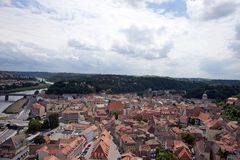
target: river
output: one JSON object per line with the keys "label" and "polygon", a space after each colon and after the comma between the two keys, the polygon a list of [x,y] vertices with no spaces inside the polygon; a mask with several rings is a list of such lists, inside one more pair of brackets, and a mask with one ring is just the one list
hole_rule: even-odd
{"label": "river", "polygon": [[[7,107],[16,101],[22,98],[22,96],[9,96],[9,101],[5,101],[5,97],[4,96],[0,96],[0,117],[2,116],[6,116],[6,114],[2,113]],[[43,78],[35,77],[38,81],[43,81],[48,84],[52,85],[53,83],[54,82],[50,82]],[[28,91],[14,92],[17,93],[33,94],[35,94],[33,93],[37,90],[26,90]],[[40,91],[45,90],[48,88],[43,88],[45,89],[37,89]]]}
{"label": "river", "polygon": [[[5,116],[8,114],[2,113],[9,105],[10,105],[16,101],[22,98],[22,96],[9,96],[9,101],[5,101],[5,96],[0,96],[0,118],[1,116]],[[27,90],[29,91],[14,92],[17,93],[31,94],[35,94],[33,93],[37,90]],[[47,90],[45,89],[39,89],[39,91],[43,90]]]}

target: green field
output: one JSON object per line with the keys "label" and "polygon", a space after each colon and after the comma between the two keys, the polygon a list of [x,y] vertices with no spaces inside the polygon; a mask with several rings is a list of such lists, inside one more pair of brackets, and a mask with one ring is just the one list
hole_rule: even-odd
{"label": "green field", "polygon": [[10,114],[14,114],[19,113],[26,104],[28,101],[28,99],[26,98],[22,98],[18,100],[6,108],[3,112],[3,113]]}

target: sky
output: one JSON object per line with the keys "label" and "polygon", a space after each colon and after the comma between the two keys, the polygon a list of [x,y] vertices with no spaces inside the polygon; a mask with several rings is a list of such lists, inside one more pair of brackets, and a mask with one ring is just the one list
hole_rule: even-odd
{"label": "sky", "polygon": [[185,77],[225,79],[240,79],[240,0],[0,0],[0,70],[29,71],[65,72],[88,73],[115,74],[140,75],[151,75],[177,77]]}

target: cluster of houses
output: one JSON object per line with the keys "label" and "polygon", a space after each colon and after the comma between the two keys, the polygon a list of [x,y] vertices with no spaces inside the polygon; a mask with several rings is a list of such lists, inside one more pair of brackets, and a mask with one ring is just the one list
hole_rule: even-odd
{"label": "cluster of houses", "polygon": [[[6,159],[10,159],[25,150],[27,154],[24,159],[55,160],[76,160],[74,159],[87,160],[105,159],[114,160],[129,160],[156,159],[159,153],[167,151],[173,154],[179,160],[218,160],[222,159],[224,155],[227,160],[240,160],[240,126],[237,122],[224,120],[221,116],[222,109],[204,96],[203,100],[195,99],[184,99],[179,95],[163,94],[155,96],[148,96],[140,97],[135,94],[128,94],[110,95],[104,94],[96,95],[92,94],[79,97],[74,99],[69,96],[62,98],[51,99],[45,95],[37,97],[37,101],[31,108],[31,116],[43,119],[56,112],[59,116],[60,125],[56,128],[47,132],[40,133],[44,138],[44,143],[36,144],[32,141],[26,141],[26,134],[19,132],[0,145],[0,156]],[[188,143],[183,137],[184,134],[189,134],[194,137],[194,142]],[[226,103],[238,105],[239,99],[229,98]]]}

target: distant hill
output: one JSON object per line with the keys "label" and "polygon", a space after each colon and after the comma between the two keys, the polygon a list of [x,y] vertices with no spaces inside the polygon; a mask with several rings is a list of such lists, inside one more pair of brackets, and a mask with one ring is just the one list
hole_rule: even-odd
{"label": "distant hill", "polygon": [[240,85],[240,80],[230,80],[216,79],[212,79],[196,78],[177,78],[178,80],[189,81],[199,82],[203,82],[210,85],[223,85],[236,86]]}
{"label": "distant hill", "polygon": [[57,73],[43,72],[27,72],[21,71],[23,72],[17,71],[0,71],[0,73],[10,74],[13,75],[23,77],[34,77],[32,78],[38,77],[43,78],[47,78]]}
{"label": "distant hill", "polygon": [[63,78],[60,78],[59,75],[50,78],[50,80],[56,80],[57,82],[49,88],[48,93],[77,93],[81,94],[88,93],[97,93],[101,91],[111,91],[111,93],[118,93],[139,92],[144,91],[150,88],[153,90],[166,90],[164,89],[186,90],[186,88],[194,88],[197,86],[203,86],[206,84],[198,82],[184,81],[177,80],[173,78],[161,77],[130,76],[118,75],[79,75],[77,76],[71,75],[68,77],[65,73]]}
{"label": "distant hill", "polygon": [[141,92],[145,91],[150,88],[153,90],[170,90],[183,91],[183,90],[187,92],[186,97],[189,98],[200,98],[205,91],[208,94],[209,98],[223,100],[230,96],[240,94],[240,80],[216,80],[197,78],[176,78],[153,76],[138,76],[116,75],[94,74],[63,73],[34,72],[9,72],[19,75],[33,77],[39,77],[47,79],[48,81],[55,82],[54,85],[50,86],[47,93],[52,94],[76,93],[80,94],[93,93],[97,93],[103,91],[107,91],[110,93],[118,93]]}
{"label": "distant hill", "polygon": [[15,80],[13,79],[18,80],[36,80],[34,76],[32,76],[22,75],[15,72],[1,71],[0,72],[0,80],[8,80],[12,79]]}
{"label": "distant hill", "polygon": [[203,93],[206,92],[209,98],[214,99],[224,100],[230,96],[240,93],[240,81],[236,80],[210,80],[204,79],[200,80],[192,79],[179,79],[167,77],[147,76],[135,76],[113,75],[103,75],[97,74],[93,75],[89,74],[78,74],[64,73],[61,73],[53,75],[48,80],[57,82],[48,89],[48,93],[60,94],[67,93],[77,93],[81,94],[90,93],[97,93],[101,91],[110,91],[110,93],[118,93],[141,92],[145,91],[150,88],[153,90],[170,90],[183,91],[183,90],[187,92],[186,97],[189,98],[201,98]]}

